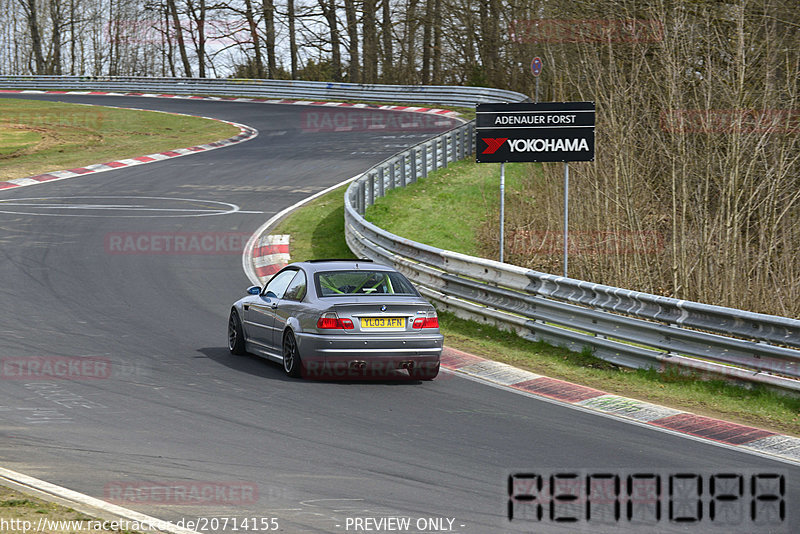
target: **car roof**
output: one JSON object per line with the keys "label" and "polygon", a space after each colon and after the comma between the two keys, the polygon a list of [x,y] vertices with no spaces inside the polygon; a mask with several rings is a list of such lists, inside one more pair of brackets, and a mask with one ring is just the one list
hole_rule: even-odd
{"label": "car roof", "polygon": [[340,259],[321,259],[294,263],[289,266],[302,266],[306,271],[313,272],[339,270],[363,270],[392,272],[396,271],[392,267],[376,263],[368,259],[350,259],[346,260]]}

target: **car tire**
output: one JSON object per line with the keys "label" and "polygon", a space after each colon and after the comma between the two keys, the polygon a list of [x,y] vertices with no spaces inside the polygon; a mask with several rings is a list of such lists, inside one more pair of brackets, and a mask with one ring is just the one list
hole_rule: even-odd
{"label": "car tire", "polygon": [[245,340],[242,325],[237,312],[233,309],[230,314],[228,325],[228,348],[232,355],[242,355],[246,354],[245,345]]}
{"label": "car tire", "polygon": [[437,377],[440,369],[440,362],[436,362],[435,365],[424,365],[420,367],[415,367],[411,370],[410,375],[413,378],[427,381],[432,380]]}
{"label": "car tire", "polygon": [[287,331],[284,335],[282,344],[283,364],[284,370],[289,377],[301,377],[301,365],[302,365],[295,337],[291,331]]}

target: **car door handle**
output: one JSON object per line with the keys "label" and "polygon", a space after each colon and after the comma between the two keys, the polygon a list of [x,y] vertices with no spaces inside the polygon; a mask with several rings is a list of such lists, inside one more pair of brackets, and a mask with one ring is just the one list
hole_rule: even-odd
{"label": "car door handle", "polygon": [[278,303],[276,302],[271,303],[270,305],[272,309],[276,309],[278,307]]}

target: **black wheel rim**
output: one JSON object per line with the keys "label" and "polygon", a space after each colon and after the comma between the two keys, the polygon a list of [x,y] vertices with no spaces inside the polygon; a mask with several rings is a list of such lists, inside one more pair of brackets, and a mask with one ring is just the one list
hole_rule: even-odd
{"label": "black wheel rim", "polygon": [[232,313],[229,319],[228,331],[228,335],[229,349],[233,350],[236,345],[238,336],[237,331],[237,325],[235,316]]}
{"label": "black wheel rim", "polygon": [[284,341],[283,353],[284,363],[284,367],[287,373],[293,370],[295,358],[295,343],[294,339],[292,335],[287,335]]}

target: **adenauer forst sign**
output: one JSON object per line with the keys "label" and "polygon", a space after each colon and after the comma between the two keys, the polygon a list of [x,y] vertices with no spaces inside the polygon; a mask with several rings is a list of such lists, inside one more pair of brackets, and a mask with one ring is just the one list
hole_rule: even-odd
{"label": "adenauer forst sign", "polygon": [[549,103],[478,104],[476,110],[476,159],[478,163],[501,162],[549,162],[594,161],[595,102],[547,102]]}

